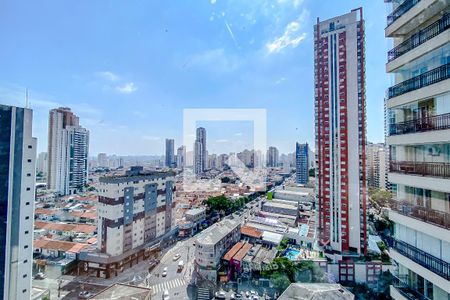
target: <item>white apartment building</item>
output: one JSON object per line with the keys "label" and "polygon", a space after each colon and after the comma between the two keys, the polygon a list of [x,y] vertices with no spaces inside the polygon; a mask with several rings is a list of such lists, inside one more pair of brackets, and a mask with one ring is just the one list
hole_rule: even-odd
{"label": "white apartment building", "polygon": [[388,16],[385,36],[393,40],[393,47],[388,53],[387,71],[394,80],[393,85],[387,90],[388,142],[390,155],[388,179],[391,184],[394,199],[388,216],[394,224],[394,233],[390,253],[398,266],[394,283],[391,289],[391,296],[395,299],[450,299],[450,14],[450,0],[404,0],[392,2],[392,10]]}
{"label": "white apartment building", "polygon": [[0,215],[0,295],[3,299],[30,299],[31,293],[33,254],[33,234],[36,158],[36,150],[37,140],[32,137],[32,111],[28,109],[0,105],[0,201],[2,208]]}
{"label": "white apartment building", "polygon": [[174,172],[145,172],[142,167],[133,167],[124,176],[101,177],[99,185],[99,199],[97,208],[98,218],[98,248],[100,252],[106,253],[111,256],[118,256],[149,243],[171,231],[175,221],[172,217],[172,209],[175,204],[173,200],[174,180]]}
{"label": "white apartment building", "polygon": [[386,162],[387,158],[386,156],[385,145],[381,143],[376,144],[370,143],[366,145],[366,152],[367,164],[366,162],[367,170],[367,175],[368,187],[373,188],[387,189],[387,183]]}
{"label": "white apartment building", "polygon": [[215,285],[217,278],[217,272],[220,266],[221,259],[225,252],[233,246],[236,242],[240,240],[240,233],[241,221],[227,219],[214,224],[200,233],[195,242],[195,269],[197,276],[198,274],[197,280],[207,280],[213,282]]}
{"label": "white apartment building", "polygon": [[49,114],[48,160],[48,169],[47,184],[49,189],[53,190],[62,195],[74,194],[83,189],[87,182],[88,174],[88,163],[89,131],[79,125],[79,118],[68,108],[60,107],[62,108],[52,109]]}

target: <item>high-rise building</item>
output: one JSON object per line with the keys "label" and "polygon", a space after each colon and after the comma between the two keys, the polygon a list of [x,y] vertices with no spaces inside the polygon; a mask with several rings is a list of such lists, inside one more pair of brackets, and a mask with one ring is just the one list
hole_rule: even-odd
{"label": "high-rise building", "polygon": [[216,169],[217,167],[217,156],[216,154],[212,154],[208,156],[208,168],[211,169]]}
{"label": "high-rise building", "polygon": [[63,107],[50,110],[49,117],[48,160],[48,171],[47,182],[48,188],[53,190],[62,195],[74,194],[83,189],[87,182],[88,172],[88,158],[89,136],[89,131],[79,125],[79,118],[68,108]]}
{"label": "high-rise building", "polygon": [[45,176],[46,174],[47,176],[48,164],[48,153],[46,152],[40,152],[37,158],[37,165],[36,163],[37,172],[40,173]]}
{"label": "high-rise building", "polygon": [[31,287],[33,256],[33,230],[36,163],[36,139],[32,137],[32,111],[28,109],[0,105],[0,294],[3,299],[31,299]]}
{"label": "high-rise building", "polygon": [[267,155],[267,166],[270,167],[277,167],[278,165],[279,156],[279,152],[277,148],[272,146],[268,148]]}
{"label": "high-rise building", "polygon": [[378,144],[368,143],[366,146],[367,168],[367,177],[368,187],[372,188],[387,189],[386,159],[386,153],[384,144]]}
{"label": "high-rise building", "polygon": [[394,200],[388,213],[389,218],[394,225],[394,231],[390,254],[398,267],[395,273],[396,279],[391,289],[391,296],[395,299],[403,299],[413,297],[417,299],[450,299],[450,1],[439,0],[391,1],[392,10],[387,17],[386,37],[393,39],[393,48],[388,51],[386,69],[395,82],[387,91],[386,109],[388,118],[389,172],[388,176]]}
{"label": "high-rise building", "polygon": [[97,157],[97,163],[98,167],[109,167],[108,158],[106,153],[99,153]]}
{"label": "high-rise building", "polygon": [[206,132],[205,128],[201,127],[199,127],[196,131],[196,138],[194,146],[194,173],[196,174],[200,174],[204,172],[207,168],[207,158],[208,160],[206,145]]}
{"label": "high-rise building", "polygon": [[166,139],[165,144],[165,166],[169,168],[174,168],[176,164],[175,156],[174,143],[174,139]]}
{"label": "high-rise building", "polygon": [[124,254],[132,254],[132,250],[149,243],[171,231],[174,221],[172,217],[174,180],[174,172],[145,172],[142,167],[132,167],[124,176],[100,177],[98,208],[98,246],[99,250],[112,256],[118,256]]}
{"label": "high-rise building", "polygon": [[307,143],[303,144],[296,143],[296,182],[300,184],[307,184],[309,180],[310,153],[309,146]]}
{"label": "high-rise building", "polygon": [[364,21],[362,15],[362,8],[353,10],[349,13],[320,22],[319,18],[314,28],[315,76],[315,126],[317,190],[317,196],[319,207],[319,230],[321,243],[344,255],[350,253],[366,253],[367,249],[366,183],[365,160],[366,127],[365,112],[365,78]]}
{"label": "high-rise building", "polygon": [[177,168],[182,169],[186,166],[186,147],[182,145],[177,150]]}

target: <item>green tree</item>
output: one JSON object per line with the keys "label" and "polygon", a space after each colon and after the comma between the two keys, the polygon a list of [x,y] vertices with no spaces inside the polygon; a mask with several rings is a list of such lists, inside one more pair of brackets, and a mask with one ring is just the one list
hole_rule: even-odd
{"label": "green tree", "polygon": [[280,293],[287,289],[291,282],[288,277],[284,274],[277,272],[275,273],[273,273],[270,277],[270,279],[274,286],[276,290]]}
{"label": "green tree", "polygon": [[369,192],[369,199],[372,205],[376,208],[387,207],[389,206],[389,203],[392,199],[392,193],[384,189],[370,189]]}

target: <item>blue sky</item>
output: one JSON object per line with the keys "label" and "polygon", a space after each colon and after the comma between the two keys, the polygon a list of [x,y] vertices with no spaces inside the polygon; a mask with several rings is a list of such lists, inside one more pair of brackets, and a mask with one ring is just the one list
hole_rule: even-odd
{"label": "blue sky", "polygon": [[[69,106],[80,116],[81,124],[91,131],[91,154],[95,155],[99,152],[122,154],[163,154],[165,137],[175,138],[175,146],[179,146],[182,140],[182,117],[184,108],[263,108],[267,110],[268,144],[277,146],[281,152],[294,152],[296,141],[314,143],[313,56],[313,25],[318,17],[326,19],[363,5],[366,22],[366,49],[368,140],[376,142],[383,140],[383,98],[390,81],[385,72],[386,53],[390,44],[384,37],[386,7],[383,1],[325,0],[259,0],[97,1],[10,1],[2,2],[0,13],[0,103],[24,106],[26,87],[34,114],[34,134],[38,139],[39,151],[46,151],[48,109],[62,105]],[[218,153],[229,151],[227,141],[236,141],[235,145],[247,145],[251,138],[251,126],[244,122],[225,126],[212,125],[208,129],[208,145]]]}

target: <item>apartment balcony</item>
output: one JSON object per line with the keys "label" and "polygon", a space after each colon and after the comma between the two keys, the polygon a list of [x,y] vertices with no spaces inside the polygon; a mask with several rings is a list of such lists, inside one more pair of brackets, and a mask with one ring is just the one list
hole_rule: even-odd
{"label": "apartment balcony", "polygon": [[405,0],[393,11],[387,17],[387,26],[385,29],[385,33],[386,37],[403,37],[409,35],[410,33],[418,28],[428,20],[436,16],[437,14],[442,13],[449,4],[448,1],[436,0]]}
{"label": "apartment balcony", "polygon": [[405,54],[421,45],[450,28],[450,14],[446,13],[442,18],[416,33],[406,40],[388,52],[388,62],[390,62]]}
{"label": "apartment balcony", "polygon": [[426,223],[431,224],[450,230],[450,214],[446,212],[436,210],[422,206],[416,205],[411,203],[407,201],[402,201],[392,200],[390,203],[390,208],[395,211],[405,216],[413,218],[422,221]]}
{"label": "apartment balcony", "polygon": [[426,117],[416,119],[392,124],[389,125],[389,136],[404,134],[432,131],[437,130],[441,130],[450,129],[450,113]]}
{"label": "apartment balcony", "polygon": [[445,261],[438,258],[405,242],[399,240],[393,239],[391,247],[400,254],[406,257],[430,271],[434,273],[447,280],[450,280],[450,264]]}
{"label": "apartment balcony", "polygon": [[389,88],[387,95],[389,99],[396,97],[415,90],[437,83],[450,78],[450,63],[436,68],[422,74],[409,79]]}
{"label": "apartment balcony", "polygon": [[430,162],[423,162],[401,161],[392,161],[390,164],[390,172],[416,175],[436,177],[445,178],[450,178],[450,163]]}
{"label": "apartment balcony", "polygon": [[422,0],[405,0],[402,4],[397,7],[394,11],[387,16],[387,23],[388,27],[390,25],[402,16],[412,8],[418,3]]}
{"label": "apartment balcony", "polygon": [[[398,298],[414,300],[426,300],[430,299],[426,297],[418,291],[408,285],[408,277],[405,275],[393,275],[392,278],[392,286],[395,290],[395,292],[393,293],[391,289],[391,296],[396,292],[401,295]],[[397,299],[395,296],[392,298]]]}

